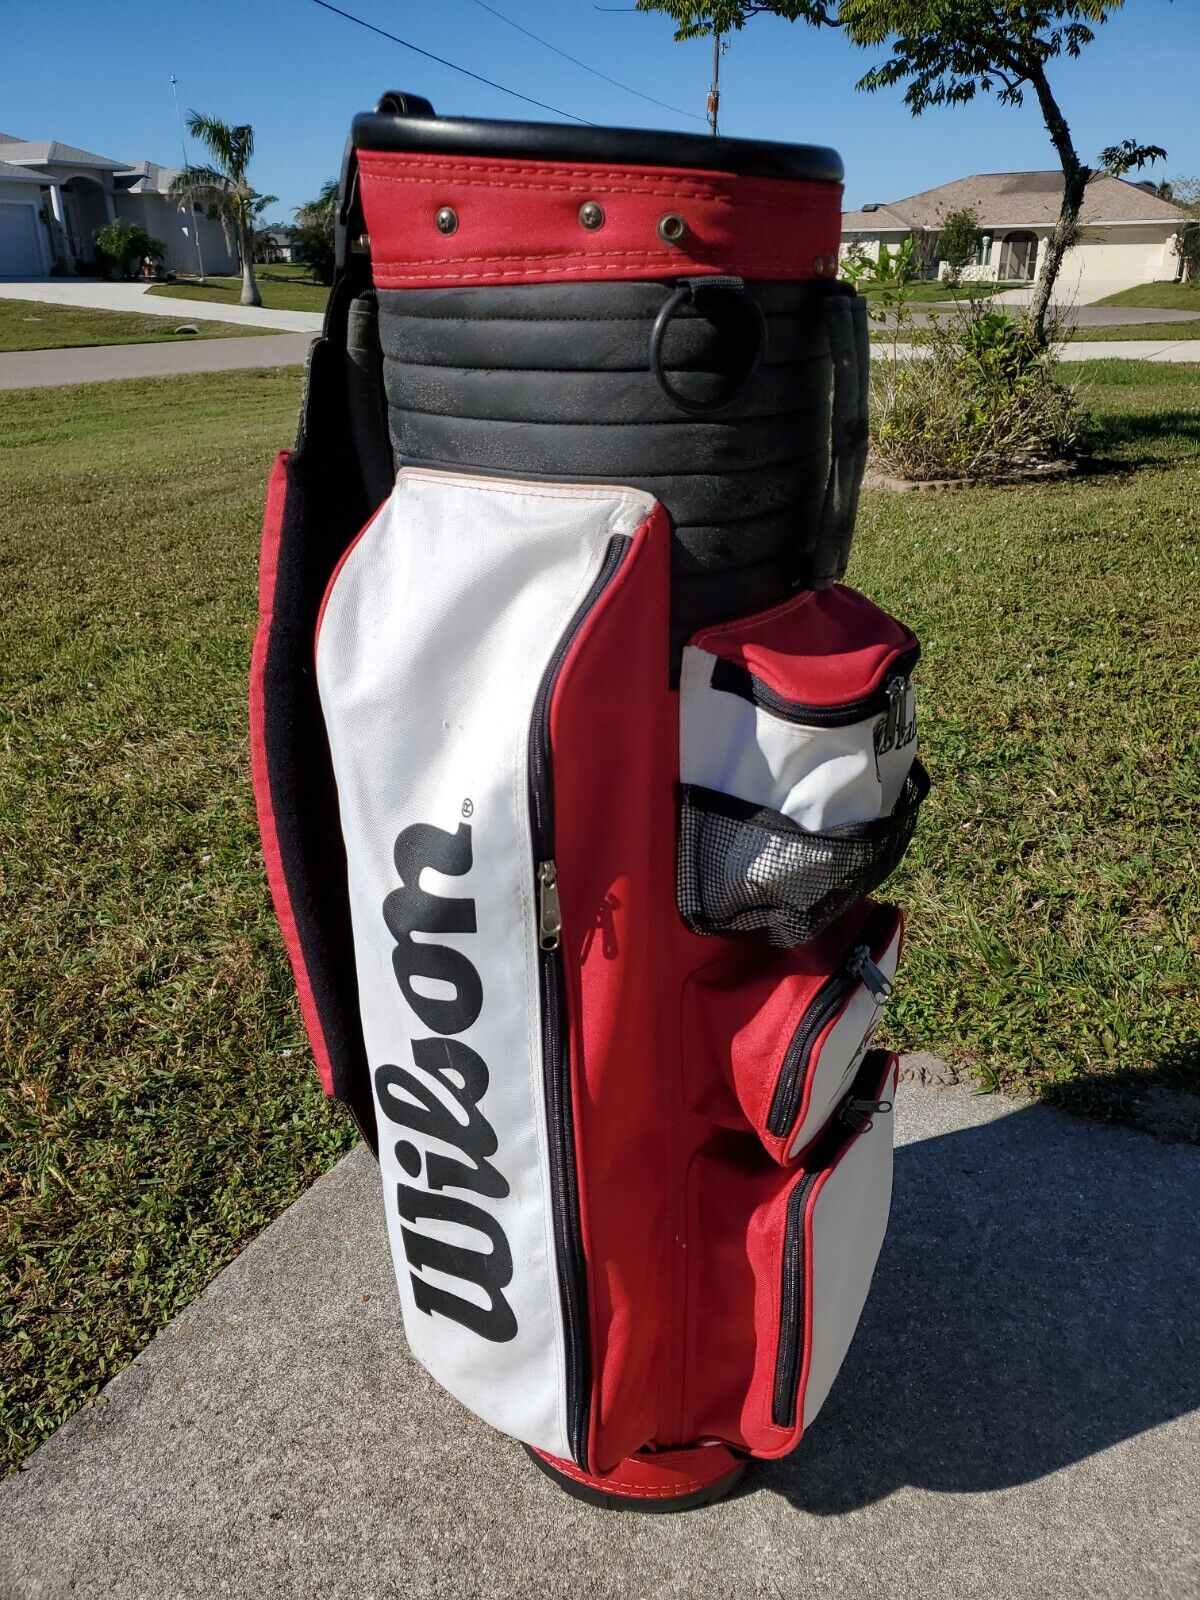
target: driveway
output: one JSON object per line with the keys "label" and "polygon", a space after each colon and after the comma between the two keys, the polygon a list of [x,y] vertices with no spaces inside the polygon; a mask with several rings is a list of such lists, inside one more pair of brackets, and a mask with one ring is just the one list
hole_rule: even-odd
{"label": "driveway", "polygon": [[212,339],[188,343],[119,345],[0,353],[0,390],[57,386],[241,369],[303,365],[314,337],[310,332],[272,337]]}
{"label": "driveway", "polygon": [[320,332],[323,320],[321,313],[223,305],[213,302],[147,294],[148,284],[108,282],[88,279],[0,279],[0,298],[33,300],[70,307],[122,311],[161,316],[182,323],[199,320],[208,320],[295,332]]}
{"label": "driveway", "polygon": [[796,1594],[843,1600],[1192,1600],[1200,1590],[1196,1508],[1200,1498],[1199,1150],[1073,1119],[1042,1107],[930,1085],[946,1074],[928,1057],[908,1059],[897,1102],[896,1182],[892,1222],[861,1327],[828,1404],[793,1458],[754,1467],[741,1494],[725,1504],[671,1518],[598,1511],[565,1497],[525,1461],[517,1445],[487,1429],[429,1380],[407,1352],[399,1322],[376,1166],[361,1150],[345,1159],[258,1238],[156,1341],[0,1488],[0,1593],[12,1600],[201,1600],[230,1593],[260,1600],[477,1600],[576,1600],[735,1600]]}

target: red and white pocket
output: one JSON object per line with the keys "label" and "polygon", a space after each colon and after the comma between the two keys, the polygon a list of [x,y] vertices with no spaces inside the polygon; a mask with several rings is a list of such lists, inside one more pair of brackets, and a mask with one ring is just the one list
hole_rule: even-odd
{"label": "red and white pocket", "polygon": [[684,650],[680,687],[681,785],[678,891],[681,914],[691,930],[707,935],[758,936],[784,947],[806,943],[890,875],[908,847],[928,782],[918,763],[912,673],[920,653],[916,639],[907,629],[853,589],[838,585],[801,593],[773,610],[701,632]]}

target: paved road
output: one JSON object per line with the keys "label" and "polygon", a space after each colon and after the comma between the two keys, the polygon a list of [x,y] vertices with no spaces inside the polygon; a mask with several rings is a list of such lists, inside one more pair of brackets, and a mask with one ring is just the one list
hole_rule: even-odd
{"label": "paved road", "polygon": [[111,380],[302,364],[314,336],[310,332],[278,336],[198,340],[194,343],[142,344],[0,353],[0,390],[101,382]]}
{"label": "paved road", "polygon": [[319,332],[323,320],[321,313],[270,310],[148,294],[149,285],[140,283],[112,283],[91,279],[10,279],[0,279],[0,297],[33,300],[70,307],[126,311],[169,318],[179,323],[200,320],[211,320],[295,332]]}
{"label": "paved road", "polygon": [[[1062,344],[1057,350],[1063,361],[1072,362],[1113,359],[1120,360],[1143,360],[1161,363],[1200,363],[1200,340],[1151,341],[1146,340],[1094,341],[1078,340]],[[902,360],[928,353],[928,346],[901,344],[896,351]],[[877,342],[871,346],[872,357],[877,360],[890,358],[893,353],[891,343]]]}
{"label": "paved road", "polygon": [[384,1239],[377,1170],[361,1152],[346,1159],[273,1225],[85,1411],[0,1487],[0,1595],[14,1600],[208,1600],[225,1593],[255,1600],[470,1600],[517,1597],[678,1600],[799,1594],[860,1600],[1192,1600],[1199,1591],[1200,1325],[1200,1151],[1014,1102],[906,1083],[897,1099],[899,1146],[892,1225],[865,1316],[846,1366],[820,1419],[790,1461],[759,1467],[738,1499],[674,1519],[604,1513],[569,1500],[527,1465],[516,1446],[479,1424],[427,1379],[405,1351]]}

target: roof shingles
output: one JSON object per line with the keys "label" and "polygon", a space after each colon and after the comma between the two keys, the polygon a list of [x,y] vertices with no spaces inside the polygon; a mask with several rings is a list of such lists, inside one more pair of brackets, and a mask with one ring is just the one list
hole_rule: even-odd
{"label": "roof shingles", "polygon": [[[975,210],[982,228],[1051,225],[1058,218],[1063,186],[1062,173],[1055,171],[979,174],[959,179],[868,211],[850,211],[843,216],[843,231],[859,231],[938,228],[950,212],[963,209]],[[1083,225],[1128,222],[1174,222],[1184,215],[1180,208],[1136,184],[1099,172],[1089,181],[1080,220]]]}

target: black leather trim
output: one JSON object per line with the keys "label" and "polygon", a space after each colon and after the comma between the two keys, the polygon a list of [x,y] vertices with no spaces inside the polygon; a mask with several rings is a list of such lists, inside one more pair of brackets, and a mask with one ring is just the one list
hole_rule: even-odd
{"label": "black leather trim", "polygon": [[832,148],[639,129],[382,114],[377,112],[355,116],[351,139],[355,149],[599,163],[607,162],[716,171],[746,176],[838,183],[845,177],[841,157]]}
{"label": "black leather trim", "polygon": [[[511,477],[627,485],[658,497],[673,518],[672,632],[677,650],[695,626],[778,600],[809,572],[829,473],[832,369],[823,315],[826,286],[793,281],[747,284],[767,323],[766,361],[732,403],[703,417],[683,414],[663,393],[649,367],[650,330],[673,285],[648,281],[378,291],[384,381],[395,463],[454,468]],[[675,388],[700,398],[725,392],[743,357],[729,331],[691,305],[672,318],[664,344],[664,362]]]}

